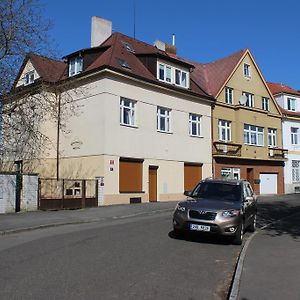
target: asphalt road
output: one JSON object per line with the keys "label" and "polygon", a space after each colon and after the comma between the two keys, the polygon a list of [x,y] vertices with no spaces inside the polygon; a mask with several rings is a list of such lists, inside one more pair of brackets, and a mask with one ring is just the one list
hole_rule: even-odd
{"label": "asphalt road", "polygon": [[89,224],[71,225],[0,236],[0,299],[158,299],[226,299],[240,247],[232,245],[226,240],[216,241],[210,238],[190,236],[187,240],[178,240],[173,238],[171,232],[171,212],[160,212],[159,213],[115,219],[108,219]]}

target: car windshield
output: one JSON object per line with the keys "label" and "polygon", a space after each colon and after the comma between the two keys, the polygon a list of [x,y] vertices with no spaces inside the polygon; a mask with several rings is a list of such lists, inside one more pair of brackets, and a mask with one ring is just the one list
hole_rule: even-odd
{"label": "car windshield", "polygon": [[224,183],[206,182],[202,182],[195,188],[191,196],[195,198],[201,198],[217,200],[224,201],[240,201],[241,197],[241,186],[239,185],[228,184]]}

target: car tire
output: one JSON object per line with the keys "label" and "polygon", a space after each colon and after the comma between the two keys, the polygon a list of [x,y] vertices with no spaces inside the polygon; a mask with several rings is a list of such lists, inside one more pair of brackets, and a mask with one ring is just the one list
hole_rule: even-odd
{"label": "car tire", "polygon": [[252,222],[248,228],[249,231],[251,232],[255,232],[256,228],[256,217],[257,219],[256,213],[253,218]]}
{"label": "car tire", "polygon": [[237,229],[233,240],[233,244],[237,245],[241,245],[243,240],[244,230],[244,224],[242,221],[241,223],[238,227]]}

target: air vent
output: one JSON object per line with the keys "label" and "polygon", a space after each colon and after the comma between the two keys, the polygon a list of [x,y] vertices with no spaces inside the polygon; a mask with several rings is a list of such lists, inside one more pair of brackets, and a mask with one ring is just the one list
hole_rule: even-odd
{"label": "air vent", "polygon": [[131,69],[128,63],[123,59],[117,58],[117,60],[120,66],[122,66],[124,68]]}
{"label": "air vent", "polygon": [[127,50],[128,51],[134,53],[135,51],[131,44],[128,43],[124,41],[121,41],[121,42],[125,47]]}

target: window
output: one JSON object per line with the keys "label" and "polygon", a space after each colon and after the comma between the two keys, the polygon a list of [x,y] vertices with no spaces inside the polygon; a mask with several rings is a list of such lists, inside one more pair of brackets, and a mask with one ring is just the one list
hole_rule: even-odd
{"label": "window", "polygon": [[295,182],[293,183],[300,182],[300,161],[298,160],[292,160],[292,181]]}
{"label": "window", "polygon": [[158,66],[158,78],[159,80],[182,87],[187,88],[189,87],[189,73],[185,71],[171,66],[163,63],[159,63]]}
{"label": "window", "polygon": [[263,146],[264,144],[264,134],[263,129],[264,128],[246,124],[244,126],[244,143],[246,144],[259,146]]}
{"label": "window", "polygon": [[232,88],[226,87],[225,90],[225,102],[228,104],[233,104],[233,90]]}
{"label": "window", "polygon": [[299,142],[299,128],[297,128],[291,127],[291,144],[293,145],[297,145]]}
{"label": "window", "polygon": [[118,64],[124,68],[127,69],[131,69],[127,61],[123,59],[119,58],[117,58]]}
{"label": "window", "polygon": [[268,147],[272,148],[276,147],[276,129],[268,128]]}
{"label": "window", "polygon": [[24,80],[24,85],[28,85],[34,82],[34,71],[30,71],[29,73],[28,71],[25,75]]}
{"label": "window", "polygon": [[254,107],[254,95],[250,93],[244,92],[243,93],[243,94],[246,98],[246,103],[245,105],[249,107]]}
{"label": "window", "polygon": [[262,97],[262,109],[266,111],[269,111],[269,98],[265,97]]}
{"label": "window", "polygon": [[172,70],[171,66],[170,66],[163,64],[159,64],[159,79],[166,82],[171,83],[172,81]]}
{"label": "window", "polygon": [[143,160],[124,158],[120,158],[119,165],[119,189],[120,193],[141,193],[142,191],[143,165]]}
{"label": "window", "polygon": [[180,86],[185,87],[187,86],[187,73],[181,70],[177,69],[175,69],[175,84]]}
{"label": "window", "polygon": [[157,130],[160,131],[165,132],[169,132],[171,131],[170,124],[170,109],[159,107],[157,109]]}
{"label": "window", "polygon": [[244,76],[250,78],[251,76],[251,69],[250,65],[245,63],[244,66]]}
{"label": "window", "polygon": [[194,114],[190,114],[189,117],[189,134],[192,136],[196,136],[200,137],[201,135],[201,116],[199,115]]}
{"label": "window", "polygon": [[121,98],[120,103],[120,124],[125,125],[132,126],[136,126],[135,113],[135,111],[136,101],[133,101],[125,98]]}
{"label": "window", "polygon": [[219,125],[218,123],[219,131],[219,140],[224,141],[226,142],[231,140],[231,122],[229,121],[223,120],[219,120]]}
{"label": "window", "polygon": [[83,68],[83,61],[82,57],[78,57],[71,59],[69,62],[69,76],[73,76],[78,74],[82,72]]}
{"label": "window", "polygon": [[296,111],[296,99],[292,98],[287,98],[287,109],[290,111]]}
{"label": "window", "polygon": [[221,171],[221,177],[227,179],[232,179],[239,180],[240,178],[240,169],[238,168],[222,168]]}

